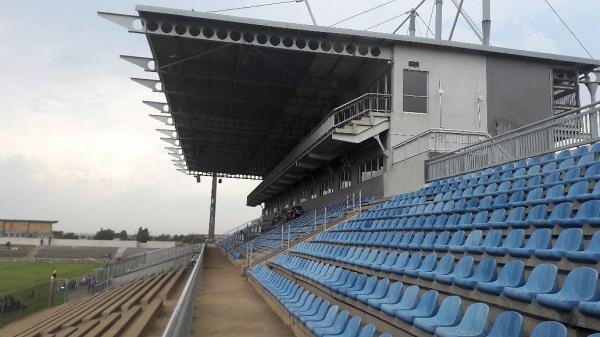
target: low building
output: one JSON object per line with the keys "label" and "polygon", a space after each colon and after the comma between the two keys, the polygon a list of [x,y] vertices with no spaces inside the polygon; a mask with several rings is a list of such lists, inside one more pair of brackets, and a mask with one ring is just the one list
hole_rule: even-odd
{"label": "low building", "polygon": [[53,225],[59,221],[37,220],[11,219],[0,219],[0,232],[1,236],[14,237],[50,237],[52,234]]}

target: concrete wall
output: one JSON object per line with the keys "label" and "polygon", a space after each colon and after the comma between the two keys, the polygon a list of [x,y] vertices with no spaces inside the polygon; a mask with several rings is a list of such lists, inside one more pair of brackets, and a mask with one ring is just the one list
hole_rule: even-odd
{"label": "concrete wall", "polygon": [[397,163],[391,166],[384,176],[383,184],[384,186],[384,195],[387,197],[404,193],[411,192],[423,187],[425,180],[425,160],[429,158],[429,153],[424,153]]}
{"label": "concrete wall", "polygon": [[[481,104],[481,114],[478,108],[478,95],[486,95],[486,61],[485,56],[423,47],[396,45],[394,49],[394,59],[392,83],[393,107],[388,145],[393,146],[426,130],[439,127],[477,131],[486,128],[487,122],[487,113],[485,104]],[[428,71],[428,114],[403,113],[403,73],[404,69],[424,71]],[[419,68],[413,68],[408,66],[409,61],[419,61]],[[443,92],[441,106],[439,91],[440,81]],[[442,118],[440,123],[440,106]]]}
{"label": "concrete wall", "polygon": [[[52,239],[52,246],[65,246],[88,247],[105,247],[128,248],[155,248],[157,249],[175,247],[175,242],[157,241],[150,241],[146,243],[139,243],[135,241],[105,240],[82,240],[60,239]],[[0,244],[3,244],[9,241],[13,244],[22,245],[40,245],[40,238],[9,237],[0,237]],[[47,245],[48,240],[44,238],[44,245]]]}
{"label": "concrete wall", "polygon": [[542,64],[526,60],[510,59],[487,56],[487,70],[486,70],[488,81],[487,93],[488,121],[487,125],[488,131],[491,135],[496,135],[548,117],[552,115],[552,85],[551,81],[552,69],[549,64]]}

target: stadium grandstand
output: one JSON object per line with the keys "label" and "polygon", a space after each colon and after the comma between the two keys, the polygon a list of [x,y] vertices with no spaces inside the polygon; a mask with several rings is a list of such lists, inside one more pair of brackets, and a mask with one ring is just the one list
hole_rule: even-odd
{"label": "stadium grandstand", "polygon": [[[317,26],[307,0],[294,0],[308,7],[314,26],[140,5],[136,15],[99,12],[100,16],[147,39],[152,56],[120,56],[158,78],[131,78],[165,97],[165,102],[143,101],[157,111],[149,115],[161,123],[160,131],[177,170],[198,180],[205,176],[213,179],[208,243],[174,247],[135,255],[95,272],[92,283],[62,280],[64,303],[1,328],[0,336],[210,336],[427,337],[600,337],[600,106],[597,90],[600,80],[600,60],[503,48],[490,45],[490,0],[483,0],[481,29],[455,0],[456,17],[450,37],[460,16],[469,23],[481,45],[442,39],[443,0],[430,1],[436,22],[431,38],[415,36],[419,5],[406,13],[407,35],[391,34]],[[215,238],[216,195],[219,178],[255,179],[262,182],[245,197],[247,206],[261,206],[261,216]],[[592,101],[582,105],[584,89]]]}

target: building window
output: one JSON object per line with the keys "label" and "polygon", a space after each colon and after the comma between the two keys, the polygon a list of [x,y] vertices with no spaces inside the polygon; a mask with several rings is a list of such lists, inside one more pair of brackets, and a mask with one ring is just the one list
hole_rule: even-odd
{"label": "building window", "polygon": [[359,182],[363,182],[374,178],[383,175],[383,155],[378,156],[378,157],[364,163],[359,166]]}
{"label": "building window", "polygon": [[314,185],[310,187],[310,199],[313,200],[311,199],[316,199],[318,196],[317,189]]}
{"label": "building window", "polygon": [[403,112],[422,113],[427,113],[428,103],[428,73],[423,71],[411,70],[404,70],[403,75]]}
{"label": "building window", "polygon": [[348,167],[343,167],[339,182],[339,188],[340,190],[351,187],[352,183],[351,176],[351,171]]}
{"label": "building window", "polygon": [[333,179],[331,178],[330,178],[323,180],[321,183],[321,195],[324,196],[333,193]]}

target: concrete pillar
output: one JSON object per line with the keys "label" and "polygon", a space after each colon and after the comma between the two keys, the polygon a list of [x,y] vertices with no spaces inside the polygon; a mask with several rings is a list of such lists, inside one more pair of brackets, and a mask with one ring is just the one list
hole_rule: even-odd
{"label": "concrete pillar", "polygon": [[211,199],[210,208],[209,231],[208,236],[208,240],[210,241],[214,241],[215,223],[216,204],[217,190],[217,174],[213,172],[212,180]]}
{"label": "concrete pillar", "polygon": [[483,40],[483,44],[487,46],[488,45],[490,44],[490,35],[491,25],[490,4],[490,0],[483,0],[482,7],[482,22]]}
{"label": "concrete pillar", "polygon": [[440,40],[442,39],[442,18],[443,8],[442,10],[443,4],[443,0],[436,0],[435,2],[436,10],[436,14],[435,35],[435,39]]}

